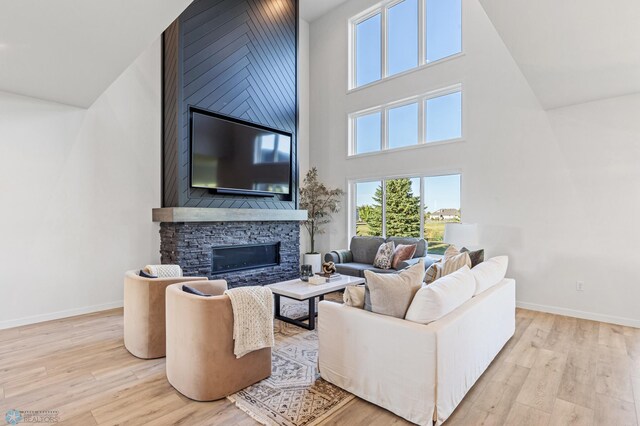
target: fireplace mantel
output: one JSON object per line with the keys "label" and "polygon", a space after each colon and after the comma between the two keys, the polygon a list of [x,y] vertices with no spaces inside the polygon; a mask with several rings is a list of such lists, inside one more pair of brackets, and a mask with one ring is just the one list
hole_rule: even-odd
{"label": "fireplace mantel", "polygon": [[171,208],[154,208],[152,212],[153,221],[167,223],[198,222],[271,222],[302,221],[307,219],[307,210],[256,209],[222,208],[203,208],[173,207]]}

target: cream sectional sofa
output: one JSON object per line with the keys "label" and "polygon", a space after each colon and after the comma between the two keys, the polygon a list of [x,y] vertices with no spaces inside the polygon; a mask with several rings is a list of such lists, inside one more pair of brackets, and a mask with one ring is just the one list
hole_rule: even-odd
{"label": "cream sectional sofa", "polygon": [[422,425],[441,424],[450,416],[472,386],[515,332],[515,280],[502,278],[498,283],[470,299],[438,320],[425,325],[327,301],[319,302],[319,369],[322,378],[366,400],[382,407],[412,422]]}

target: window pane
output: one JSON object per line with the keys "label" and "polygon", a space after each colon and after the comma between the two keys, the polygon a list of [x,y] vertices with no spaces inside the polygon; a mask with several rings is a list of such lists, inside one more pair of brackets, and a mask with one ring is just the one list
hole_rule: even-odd
{"label": "window pane", "polygon": [[462,135],[462,124],[461,93],[458,92],[426,100],[426,141],[430,142],[460,138]]}
{"label": "window pane", "polygon": [[381,79],[381,15],[378,14],[356,25],[356,87]]}
{"label": "window pane", "polygon": [[414,103],[398,107],[389,109],[388,114],[388,124],[389,148],[394,148],[418,144],[418,104]]}
{"label": "window pane", "polygon": [[356,235],[361,236],[382,236],[382,187],[380,181],[371,182],[357,183],[356,186]]}
{"label": "window pane", "polygon": [[356,140],[355,153],[358,154],[377,151],[381,150],[381,112],[377,112],[375,113],[358,117],[355,121],[356,131]]}
{"label": "window pane", "polygon": [[425,216],[424,221],[424,236],[428,242],[428,253],[435,254],[443,254],[448,246],[443,241],[445,223],[450,222],[460,222],[460,175],[446,175],[446,176],[424,177],[425,194],[424,207]]}
{"label": "window pane", "polygon": [[427,62],[432,62],[460,52],[462,47],[461,36],[461,0],[426,0],[426,56]]}
{"label": "window pane", "polygon": [[388,9],[388,55],[387,62],[388,75],[392,75],[418,66],[418,5],[417,0],[406,0]]}
{"label": "window pane", "polygon": [[386,232],[386,236],[419,237],[420,233],[420,187],[419,178],[399,178],[385,181],[386,189],[385,218]]}

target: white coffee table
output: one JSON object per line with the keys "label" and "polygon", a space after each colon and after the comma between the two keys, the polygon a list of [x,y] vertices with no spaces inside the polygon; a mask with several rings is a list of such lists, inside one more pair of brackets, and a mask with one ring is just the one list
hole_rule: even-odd
{"label": "white coffee table", "polygon": [[[274,294],[275,300],[275,318],[285,322],[289,323],[311,330],[315,330],[315,317],[317,316],[315,303],[316,299],[323,300],[326,294],[345,289],[349,285],[365,284],[364,278],[354,277],[345,275],[338,280],[316,285],[310,284],[299,279],[281,282],[269,285],[268,286]],[[302,301],[308,300],[309,304],[309,312],[308,316],[295,319],[287,317],[281,315],[280,309],[281,305],[280,302],[282,296],[293,300]],[[308,324],[302,322],[308,319]]]}

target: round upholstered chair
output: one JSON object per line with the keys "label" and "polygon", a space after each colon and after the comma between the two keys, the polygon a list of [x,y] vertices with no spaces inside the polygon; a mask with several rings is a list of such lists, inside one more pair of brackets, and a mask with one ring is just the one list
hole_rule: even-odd
{"label": "round upholstered chair", "polygon": [[264,348],[249,353],[237,359],[234,353],[233,327],[234,317],[230,298],[224,294],[228,284],[223,279],[204,282],[198,281],[184,284],[210,296],[207,297],[184,292],[181,284],[170,285],[166,291],[166,328],[167,348],[166,371],[168,380],[173,387],[189,398],[199,401],[209,401],[224,398],[271,375],[271,348]]}
{"label": "round upholstered chair", "polygon": [[137,271],[130,271],[125,274],[124,285],[124,343],[127,350],[136,357],[147,359],[164,357],[166,349],[165,336],[165,291],[168,286],[177,283],[207,280],[207,277],[191,277],[149,278],[141,277]]}

